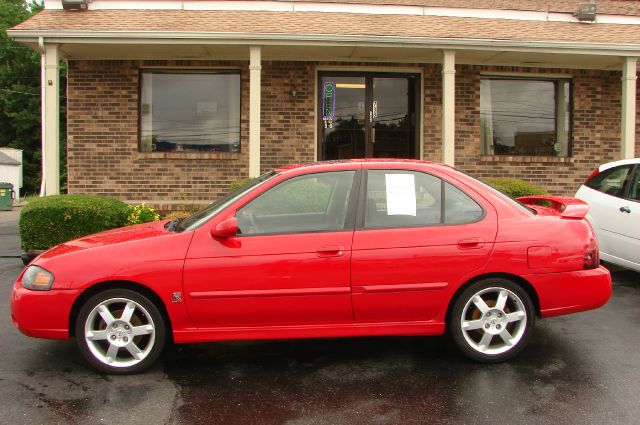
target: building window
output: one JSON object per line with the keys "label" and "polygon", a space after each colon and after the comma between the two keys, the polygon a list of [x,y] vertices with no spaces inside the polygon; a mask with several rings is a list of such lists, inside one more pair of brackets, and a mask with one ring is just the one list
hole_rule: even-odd
{"label": "building window", "polygon": [[482,77],[480,90],[481,154],[488,155],[555,156],[560,157],[570,156],[571,116],[571,85],[568,79],[533,79],[490,77]]}
{"label": "building window", "polygon": [[157,70],[143,70],[141,74],[140,133],[140,151],[145,152],[157,151],[162,152],[177,151],[240,152],[240,72],[229,72]]}

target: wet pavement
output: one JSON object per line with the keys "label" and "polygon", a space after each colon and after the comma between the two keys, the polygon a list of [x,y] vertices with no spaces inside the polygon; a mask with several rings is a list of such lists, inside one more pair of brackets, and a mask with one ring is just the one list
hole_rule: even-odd
{"label": "wet pavement", "polygon": [[0,423],[5,424],[295,424],[565,424],[586,423],[609,424],[640,424],[640,273],[614,272],[615,285],[612,300],[600,310],[538,321],[532,342],[522,354],[507,364],[477,365],[460,356],[444,337],[351,338],[341,339],[216,343],[172,347],[153,369],[143,375],[118,377],[99,375],[86,368],[73,341],[49,341],[25,337],[11,326],[8,302],[11,284],[22,268],[18,258],[0,258],[0,319]]}
{"label": "wet pavement", "polygon": [[20,247],[20,241],[17,235],[17,231],[20,211],[18,208],[14,208],[9,211],[0,211],[0,258],[7,257],[15,257],[19,256],[21,252]]}

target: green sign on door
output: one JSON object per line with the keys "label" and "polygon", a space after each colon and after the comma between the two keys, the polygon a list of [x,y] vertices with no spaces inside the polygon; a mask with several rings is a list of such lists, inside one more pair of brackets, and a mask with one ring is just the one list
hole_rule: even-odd
{"label": "green sign on door", "polygon": [[332,119],[335,115],[335,82],[323,82],[323,119]]}

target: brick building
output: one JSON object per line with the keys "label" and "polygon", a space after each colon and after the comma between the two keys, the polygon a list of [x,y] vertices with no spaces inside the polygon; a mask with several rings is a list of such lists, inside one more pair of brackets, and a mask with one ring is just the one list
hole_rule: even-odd
{"label": "brick building", "polygon": [[599,0],[595,7],[571,0],[277,0],[273,1],[145,0],[45,0],[45,10],[10,30],[9,36],[41,52],[43,67],[43,143],[46,194],[58,192],[58,65],[61,58],[68,62],[68,192],[112,195],[129,202],[146,202],[167,209],[186,200],[204,204],[223,193],[234,180],[290,163],[354,157],[407,157],[441,161],[479,177],[518,176],[556,193],[571,194],[598,163],[634,156],[636,148],[636,59],[640,54],[640,1]]}

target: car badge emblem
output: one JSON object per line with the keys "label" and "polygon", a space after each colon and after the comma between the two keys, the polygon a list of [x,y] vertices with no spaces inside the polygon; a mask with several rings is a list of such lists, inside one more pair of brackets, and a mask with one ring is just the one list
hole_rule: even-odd
{"label": "car badge emblem", "polygon": [[182,302],[182,293],[180,292],[174,292],[172,295],[172,303],[178,303]]}

